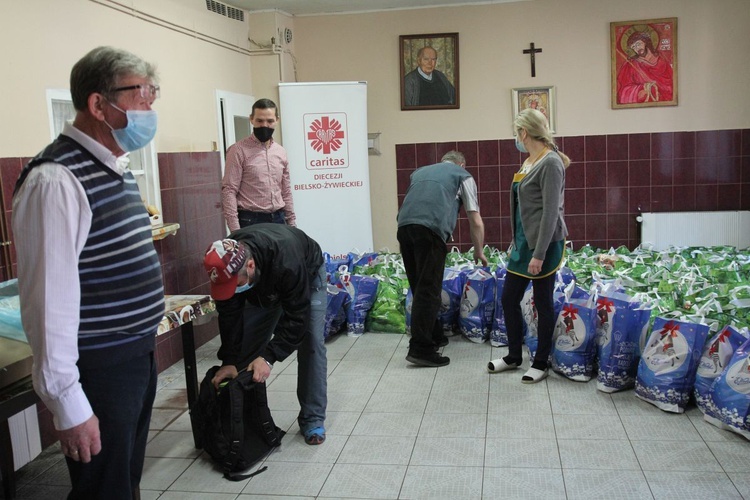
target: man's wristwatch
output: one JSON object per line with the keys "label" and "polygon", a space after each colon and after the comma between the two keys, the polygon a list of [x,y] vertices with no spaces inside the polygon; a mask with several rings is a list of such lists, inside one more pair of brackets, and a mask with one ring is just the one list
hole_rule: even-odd
{"label": "man's wristwatch", "polygon": [[268,365],[269,369],[273,369],[273,364],[271,363],[261,356],[261,359]]}

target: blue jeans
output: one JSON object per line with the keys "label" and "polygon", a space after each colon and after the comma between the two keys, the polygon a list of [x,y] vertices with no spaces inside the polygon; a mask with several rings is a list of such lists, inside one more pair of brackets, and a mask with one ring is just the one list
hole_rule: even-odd
{"label": "blue jeans", "polygon": [[80,499],[132,500],[134,491],[138,491],[142,473],[152,407],[156,392],[157,371],[153,353],[148,353],[118,365],[94,369],[80,368],[80,382],[99,422],[102,450],[87,464],[74,461],[66,457],[72,488],[67,500]]}
{"label": "blue jeans", "polygon": [[[310,429],[324,426],[327,403],[327,361],[324,334],[324,325],[327,302],[326,279],[325,266],[321,266],[316,277],[311,283],[311,315],[307,332],[298,350],[298,379],[297,396],[301,407],[298,419],[299,426],[303,433]],[[283,313],[281,305],[262,307],[254,305],[236,296],[227,301],[217,301],[220,322],[224,321],[224,330],[230,336],[234,325],[243,324],[241,354],[235,356],[238,360],[237,369],[246,368],[248,363],[257,357],[271,339],[276,326]],[[240,324],[237,312],[238,307],[242,307],[242,319]],[[219,358],[225,360],[226,356],[221,348]]]}
{"label": "blue jeans", "polygon": [[238,219],[240,227],[241,228],[260,223],[274,223],[285,224],[286,222],[284,210],[282,209],[275,212],[269,213],[256,212],[244,210],[238,210]]}

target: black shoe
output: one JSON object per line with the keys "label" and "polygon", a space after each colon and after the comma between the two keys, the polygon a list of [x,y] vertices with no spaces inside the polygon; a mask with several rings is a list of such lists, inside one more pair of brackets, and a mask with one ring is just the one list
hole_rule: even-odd
{"label": "black shoe", "polygon": [[436,348],[440,348],[448,345],[449,341],[448,337],[444,336],[438,340],[434,340]]}
{"label": "black shoe", "polygon": [[405,359],[410,362],[421,366],[432,367],[439,367],[448,365],[451,359],[445,356],[441,356],[437,353],[433,352],[434,353],[420,355],[416,355],[408,354]]}

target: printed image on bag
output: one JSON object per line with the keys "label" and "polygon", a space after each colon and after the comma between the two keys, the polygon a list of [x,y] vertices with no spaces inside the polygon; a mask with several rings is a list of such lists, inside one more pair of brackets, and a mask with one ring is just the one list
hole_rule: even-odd
{"label": "printed image on bag", "polygon": [[748,340],[735,351],[726,368],[713,384],[709,392],[709,396],[716,418],[707,414],[703,415],[705,420],[724,429],[737,433],[750,440],[750,340]]}
{"label": "printed image on bag", "polygon": [[553,370],[572,380],[586,382],[592,378],[595,369],[596,343],[596,308],[589,300],[581,299],[571,299],[563,305],[562,311],[559,315],[553,339],[553,345],[552,366]]}
{"label": "printed image on bag", "polygon": [[652,404],[665,411],[683,413],[688,402],[693,388],[697,366],[709,329],[708,325],[676,320],[668,320],[658,316],[654,322],[653,329],[639,363],[635,388],[637,397]]}
{"label": "printed image on bag", "polygon": [[723,330],[706,342],[697,370],[694,388],[694,395],[697,406],[704,414],[718,418],[717,409],[712,403],[709,394],[711,387],[716,380],[723,373],[737,348],[747,340],[738,330],[731,326],[726,326]]}

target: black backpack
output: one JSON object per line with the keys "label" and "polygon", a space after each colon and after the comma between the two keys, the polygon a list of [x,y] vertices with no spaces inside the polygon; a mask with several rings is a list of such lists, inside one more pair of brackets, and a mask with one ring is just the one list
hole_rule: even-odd
{"label": "black backpack", "polygon": [[252,474],[237,474],[247,470],[281,444],[281,439],[285,433],[275,425],[268,406],[265,383],[252,382],[253,373],[244,370],[235,378],[224,382],[217,391],[211,381],[220,367],[214,365],[207,373],[201,384],[198,400],[191,412],[191,419],[196,430],[196,443],[198,448],[203,448],[223,469],[225,478],[234,481],[240,481],[264,471],[266,466]]}

